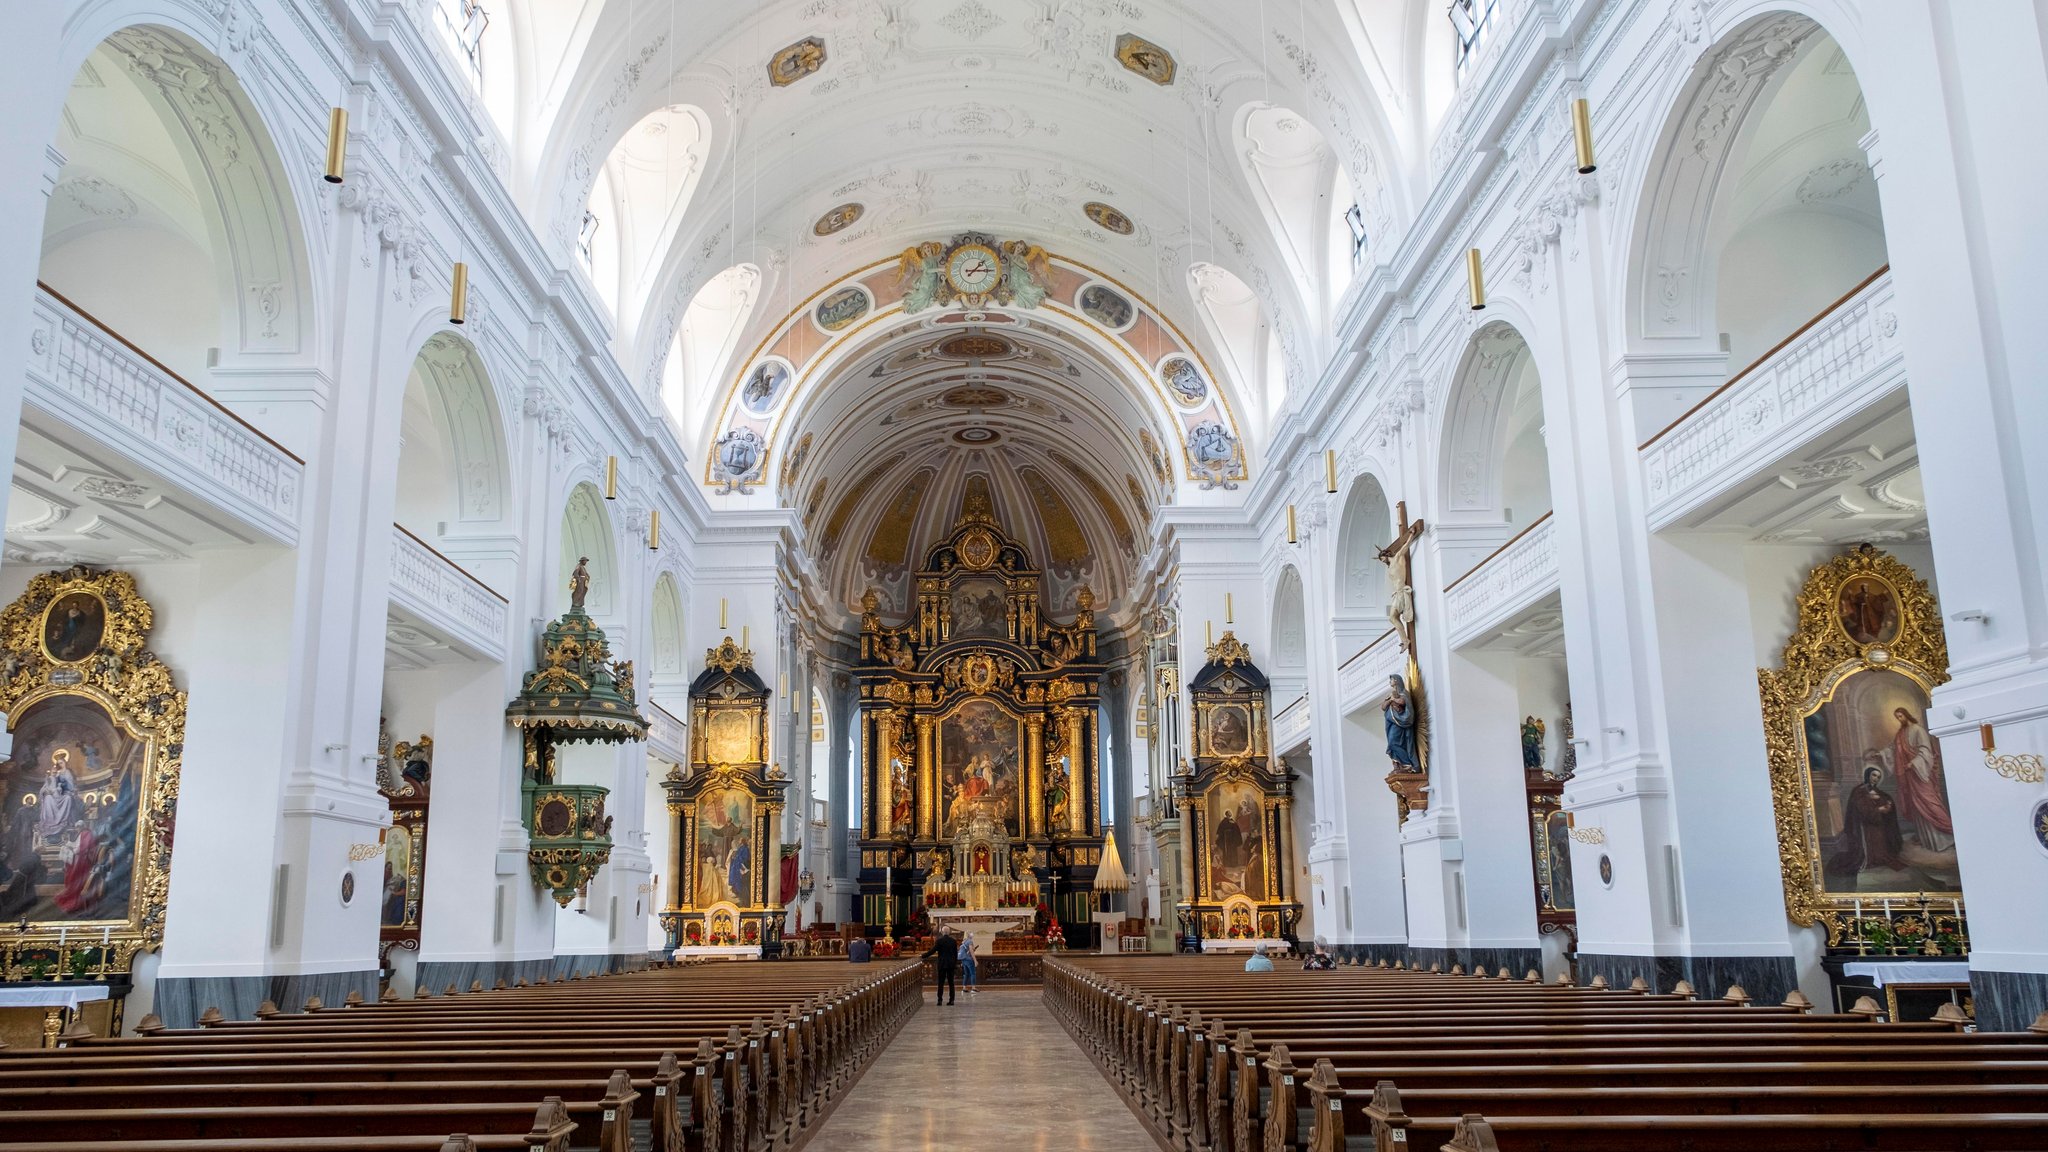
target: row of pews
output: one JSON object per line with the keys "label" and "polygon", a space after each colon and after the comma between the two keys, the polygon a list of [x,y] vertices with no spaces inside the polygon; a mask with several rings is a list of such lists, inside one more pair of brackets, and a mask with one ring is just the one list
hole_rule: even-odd
{"label": "row of pews", "polygon": [[1966,1033],[1960,1012],[1927,1023],[1883,1023],[1869,1000],[1848,1015],[1817,1015],[1797,992],[1785,1006],[1753,1006],[1738,985],[1721,1000],[1700,1000],[1683,984],[1670,993],[1540,983],[1535,974],[1432,972],[1366,967],[1248,974],[1228,958],[1109,958],[1054,960],[1044,968],[1047,1004],[1167,1146],[1189,1152],[1383,1152],[1435,1147],[1450,1152],[1626,1152],[1665,1147],[1696,1152],[1905,1152],[2048,1149],[2048,1011],[2029,1033]]}
{"label": "row of pews", "polygon": [[55,1050],[0,1051],[0,1152],[339,1152],[466,1152],[471,1149],[626,1152],[784,1152],[802,1141],[919,1003],[917,963],[798,962],[702,965],[516,987],[328,1008],[315,1001],[288,1015],[267,1004],[256,1021],[228,1022],[210,1008],[194,1030],[170,1030],[146,1016],[133,1038],[99,1041],[77,1033]]}

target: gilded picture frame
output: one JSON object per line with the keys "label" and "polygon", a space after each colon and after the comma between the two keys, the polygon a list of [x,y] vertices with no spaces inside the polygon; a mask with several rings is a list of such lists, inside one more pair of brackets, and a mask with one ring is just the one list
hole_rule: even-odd
{"label": "gilded picture frame", "polygon": [[[1841,945],[1859,917],[1874,917],[1882,907],[1927,912],[1927,921],[1910,926],[1926,938],[1961,934],[1961,884],[1929,883],[1943,873],[1944,851],[1952,853],[1952,840],[1935,822],[1946,818],[1938,742],[1925,732],[1927,695],[1948,679],[1948,652],[1936,602],[1928,584],[1896,557],[1866,544],[1813,568],[1797,596],[1798,624],[1776,669],[1759,669],[1758,677],[1787,916],[1798,926],[1823,925],[1830,946]],[[1900,771],[1915,773],[1919,800],[1896,779]]]}
{"label": "gilded picture frame", "polygon": [[0,612],[0,706],[16,739],[13,758],[0,764],[0,801],[8,808],[0,832],[10,857],[10,880],[31,873],[7,918],[25,924],[0,951],[0,971],[8,979],[53,943],[68,939],[97,972],[127,970],[136,955],[161,947],[187,705],[170,669],[145,647],[155,614],[130,573],[79,566],[35,576],[20,596]]}

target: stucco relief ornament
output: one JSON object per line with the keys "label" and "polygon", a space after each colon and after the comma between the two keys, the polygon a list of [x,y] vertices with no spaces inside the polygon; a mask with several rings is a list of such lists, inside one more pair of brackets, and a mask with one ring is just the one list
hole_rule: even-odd
{"label": "stucco relief ornament", "polygon": [[748,485],[760,482],[760,469],[765,456],[765,447],[759,435],[752,428],[741,427],[732,429],[721,436],[715,445],[714,456],[714,481],[722,484],[721,495],[744,491]]}

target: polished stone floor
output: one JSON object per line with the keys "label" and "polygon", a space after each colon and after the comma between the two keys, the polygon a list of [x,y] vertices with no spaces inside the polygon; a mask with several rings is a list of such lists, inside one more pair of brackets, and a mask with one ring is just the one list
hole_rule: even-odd
{"label": "polished stone floor", "polygon": [[1158,1146],[1106,1080],[1043,1006],[1041,989],[988,989],[948,1007],[935,1007],[928,999],[807,1144],[807,1152],[961,1152],[968,1149],[1032,1152],[1111,1150],[1118,1152],[1150,1152]]}

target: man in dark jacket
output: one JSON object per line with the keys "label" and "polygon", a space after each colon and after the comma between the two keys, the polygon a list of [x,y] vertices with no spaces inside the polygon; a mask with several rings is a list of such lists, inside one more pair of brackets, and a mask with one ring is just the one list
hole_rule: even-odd
{"label": "man in dark jacket", "polygon": [[865,937],[854,937],[847,947],[847,955],[850,962],[855,963],[866,963],[871,961],[871,946]]}
{"label": "man in dark jacket", "polygon": [[957,996],[958,943],[949,931],[940,932],[932,946],[922,955],[926,958],[935,960],[935,971],[937,1003],[943,1005],[953,1003]]}

